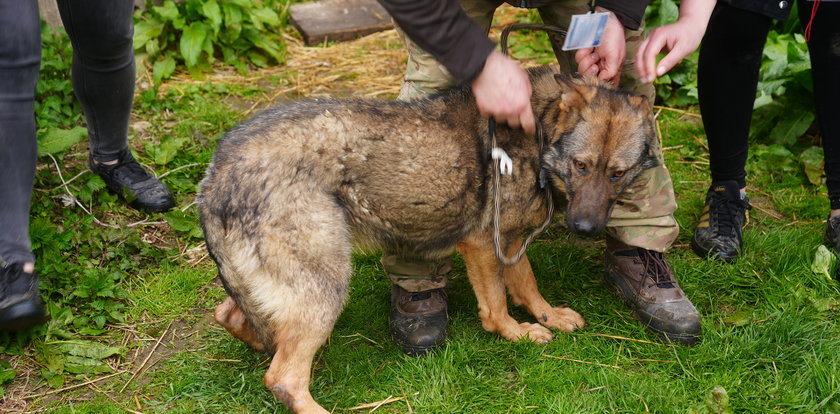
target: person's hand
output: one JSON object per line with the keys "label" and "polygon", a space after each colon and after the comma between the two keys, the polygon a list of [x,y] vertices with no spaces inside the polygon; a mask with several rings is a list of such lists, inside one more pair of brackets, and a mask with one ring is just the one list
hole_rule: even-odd
{"label": "person's hand", "polygon": [[[642,42],[636,52],[635,59],[635,66],[641,81],[645,83],[653,82],[657,77],[662,76],[675,66],[679,61],[693,52],[700,45],[706,26],[700,27],[681,20],[676,23],[656,28],[650,32],[649,36]],[[657,65],[656,58],[662,50],[668,50],[667,55],[662,58]]]}
{"label": "person's hand", "polygon": [[493,117],[497,122],[504,123],[513,128],[521,128],[530,135],[534,135],[536,131],[536,125],[531,106],[531,85],[527,73],[521,68],[517,62],[495,50],[487,57],[484,67],[480,73],[472,82],[471,86],[481,115],[485,117]]}
{"label": "person's hand", "polygon": [[[682,59],[693,52],[699,46],[715,3],[713,0],[692,0],[682,2],[680,10],[680,16],[677,22],[656,28],[650,32],[648,36],[640,45],[635,54],[635,67],[642,82],[647,83],[653,82],[658,76],[662,76],[666,73]],[[669,50],[667,55],[661,59],[657,66],[656,57],[665,49]]]}
{"label": "person's hand", "polygon": [[601,45],[595,48],[589,48],[579,49],[575,55],[575,59],[578,64],[578,71],[581,75],[597,77],[615,85],[619,83],[622,68],[626,55],[626,45],[623,26],[613,12],[596,6],[596,11],[606,11],[610,14],[602,36]]}

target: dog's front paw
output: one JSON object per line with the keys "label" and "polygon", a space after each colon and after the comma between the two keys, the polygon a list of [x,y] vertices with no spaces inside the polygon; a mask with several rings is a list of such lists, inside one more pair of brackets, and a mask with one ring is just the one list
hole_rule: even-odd
{"label": "dog's front paw", "polygon": [[564,332],[571,332],[584,327],[585,325],[585,320],[579,313],[569,308],[558,306],[537,316],[539,323],[546,327],[560,330]]}
{"label": "dog's front paw", "polygon": [[522,339],[527,338],[534,342],[541,343],[548,343],[554,338],[550,330],[538,324],[524,322],[512,326],[511,329],[506,332],[501,333],[507,340],[518,341]]}

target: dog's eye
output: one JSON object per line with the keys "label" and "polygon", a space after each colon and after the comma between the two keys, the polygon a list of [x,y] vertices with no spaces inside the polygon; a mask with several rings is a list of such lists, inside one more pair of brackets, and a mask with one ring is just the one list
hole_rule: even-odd
{"label": "dog's eye", "polygon": [[575,167],[580,170],[584,170],[586,168],[586,164],[580,161],[576,160],[574,162]]}
{"label": "dog's eye", "polygon": [[618,178],[623,177],[626,171],[620,170],[614,172],[613,177]]}

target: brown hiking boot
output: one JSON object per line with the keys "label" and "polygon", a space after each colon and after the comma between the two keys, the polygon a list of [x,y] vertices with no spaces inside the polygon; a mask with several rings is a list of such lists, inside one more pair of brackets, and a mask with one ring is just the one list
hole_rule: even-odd
{"label": "brown hiking boot", "polygon": [[398,347],[408,355],[419,356],[442,344],[448,336],[447,294],[443,288],[435,289],[419,292],[409,292],[396,285],[392,285],[390,321],[391,334]]}
{"label": "brown hiking boot", "polygon": [[608,236],[605,256],[606,267],[605,280],[617,293],[631,309],[635,317],[649,330],[656,333],[666,342],[675,342],[687,345],[695,345],[699,339],[700,329],[700,315],[681,289],[662,253],[627,245]]}

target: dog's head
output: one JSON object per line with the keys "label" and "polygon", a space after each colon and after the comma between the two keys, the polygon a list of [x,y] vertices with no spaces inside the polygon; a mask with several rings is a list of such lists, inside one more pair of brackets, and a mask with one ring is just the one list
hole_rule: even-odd
{"label": "dog's head", "polygon": [[547,144],[542,155],[542,166],[547,172],[552,185],[565,192],[568,203],[566,214],[568,227],[577,234],[596,235],[603,231],[618,197],[644,170],[658,165],[657,150],[659,143],[655,132],[651,108],[646,98],[620,91],[598,81],[573,79],[556,74],[555,78],[562,90],[559,98],[554,99],[544,113],[543,120]]}

